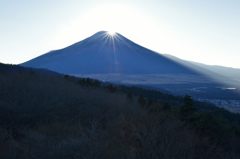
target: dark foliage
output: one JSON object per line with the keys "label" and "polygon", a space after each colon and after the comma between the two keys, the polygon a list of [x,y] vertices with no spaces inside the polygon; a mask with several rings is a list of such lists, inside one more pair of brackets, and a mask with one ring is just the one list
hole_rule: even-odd
{"label": "dark foliage", "polygon": [[68,158],[77,159],[104,159],[109,158],[120,159],[124,158],[129,159],[213,159],[236,159],[240,158],[240,119],[239,115],[230,113],[222,109],[217,108],[210,104],[193,101],[190,96],[181,97],[177,97],[155,91],[138,88],[121,86],[105,83],[87,78],[78,78],[67,75],[61,75],[42,70],[36,70],[0,64],[0,159],[55,159],[64,159]]}
{"label": "dark foliage", "polygon": [[146,105],[146,100],[144,96],[142,95],[140,95],[138,99],[139,104],[143,107]]}
{"label": "dark foliage", "polygon": [[188,95],[184,96],[184,103],[181,107],[180,109],[181,113],[182,116],[184,117],[188,117],[188,116],[193,114],[195,110],[195,108],[193,102],[192,97]]}

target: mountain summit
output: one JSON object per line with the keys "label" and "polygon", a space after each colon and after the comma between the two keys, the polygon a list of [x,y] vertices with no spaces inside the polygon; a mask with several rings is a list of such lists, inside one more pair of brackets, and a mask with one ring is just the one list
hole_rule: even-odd
{"label": "mountain summit", "polygon": [[52,51],[43,55],[26,62],[21,65],[36,68],[44,68],[61,73],[68,74],[80,75],[95,74],[173,74],[195,74],[195,72],[188,68],[160,54],[143,47],[137,44],[126,38],[119,33],[111,34],[105,31],[101,31],[96,33],[90,37],[67,47],[59,50]]}

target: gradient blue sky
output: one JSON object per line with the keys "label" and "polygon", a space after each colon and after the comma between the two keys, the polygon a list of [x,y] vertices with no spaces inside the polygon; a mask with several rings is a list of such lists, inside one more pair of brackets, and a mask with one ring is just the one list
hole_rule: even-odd
{"label": "gradient blue sky", "polygon": [[130,39],[144,46],[161,53],[166,53],[188,60],[215,65],[220,65],[240,68],[240,0],[136,0],[122,0],[118,1],[110,0],[85,0],[87,1],[78,0],[0,0],[0,62],[17,64],[38,56],[51,50],[59,49],[81,40],[101,30],[110,30],[118,32]]}

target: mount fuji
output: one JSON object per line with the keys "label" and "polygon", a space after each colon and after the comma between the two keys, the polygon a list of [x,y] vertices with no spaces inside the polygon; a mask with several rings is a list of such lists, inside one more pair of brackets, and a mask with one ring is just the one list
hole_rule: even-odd
{"label": "mount fuji", "polygon": [[194,71],[182,65],[177,63],[172,60],[132,42],[123,36],[117,33],[115,35],[111,35],[104,31],[101,31],[86,39],[60,50],[52,51],[48,53],[27,62],[22,65],[24,66],[49,69],[58,72],[66,74],[82,75],[97,74],[141,74],[181,74],[195,74]]}
{"label": "mount fuji", "polygon": [[[121,84],[132,85],[164,90],[171,93],[180,95],[189,94],[197,98],[206,99],[240,99],[238,85],[240,81],[239,77],[233,78],[234,75],[240,73],[238,69],[234,70],[229,68],[219,69],[219,67],[200,64],[182,60],[171,56],[158,53],[141,46],[128,39],[120,34],[117,33],[113,35],[105,31],[100,31],[86,39],[62,49],[49,52],[24,63],[20,65],[27,67],[46,69],[60,73],[77,76],[94,78],[99,80]],[[231,76],[228,76],[227,72],[231,72]]]}

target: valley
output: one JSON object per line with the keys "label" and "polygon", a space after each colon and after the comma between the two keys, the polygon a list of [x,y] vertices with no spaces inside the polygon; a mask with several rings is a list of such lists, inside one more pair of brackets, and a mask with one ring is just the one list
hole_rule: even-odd
{"label": "valley", "polygon": [[104,82],[108,82],[122,85],[135,86],[150,89],[162,91],[167,93],[176,95],[181,96],[188,94],[195,98],[197,100],[202,101],[206,101],[214,104],[220,107],[236,113],[240,113],[240,93],[239,89],[228,88],[224,88],[222,84],[214,81],[210,81],[205,77],[199,78],[199,76],[193,75],[187,75],[183,74],[175,75],[171,74],[157,75],[154,74],[150,75],[149,74],[143,75],[132,75],[110,74],[93,74],[91,75],[73,75],[79,77],[86,77],[99,80]]}

